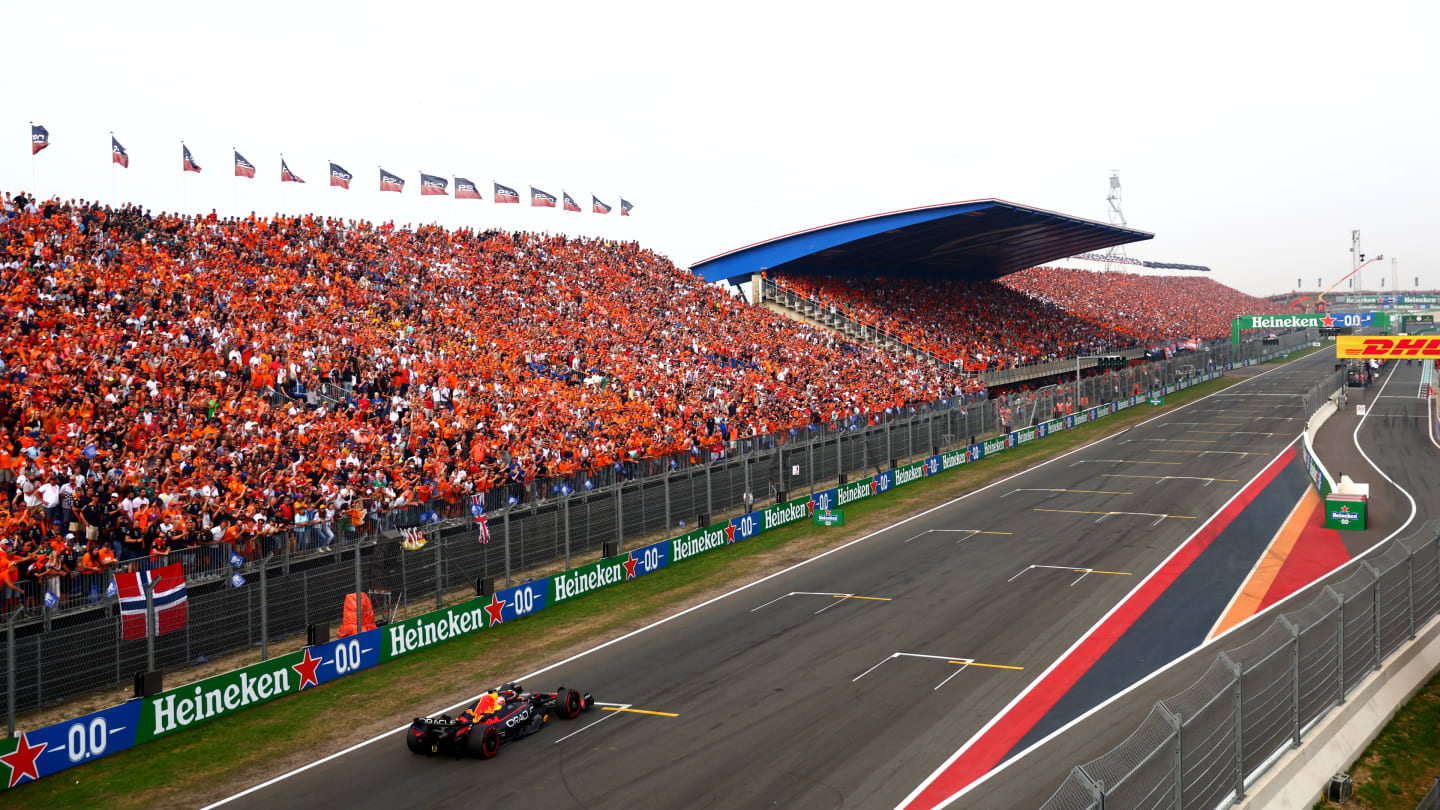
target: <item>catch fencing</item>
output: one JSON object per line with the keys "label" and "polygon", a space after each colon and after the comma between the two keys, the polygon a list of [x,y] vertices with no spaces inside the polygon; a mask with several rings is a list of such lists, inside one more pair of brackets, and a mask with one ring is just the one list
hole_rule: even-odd
{"label": "catch fencing", "polygon": [[1246,790],[1286,751],[1301,745],[1306,735],[1324,715],[1344,701],[1362,681],[1440,611],[1440,521],[1431,521],[1406,538],[1392,540],[1345,578],[1323,588],[1303,607],[1280,616],[1255,639],[1220,654],[1201,679],[1180,694],[1157,702],[1139,727],[1117,747],[1089,762],[1076,766],[1041,810],[1137,810],[1144,809],[1207,810],[1242,800]]}
{"label": "catch fencing", "polygon": [[[518,573],[598,555],[607,541],[621,548],[664,538],[855,476],[890,470],[911,460],[970,445],[1088,407],[1094,407],[1235,365],[1252,364],[1296,349],[1310,338],[1296,332],[1275,348],[1246,343],[1240,350],[1190,354],[1020,393],[978,401],[952,399],[870,415],[823,421],[808,428],[731,441],[719,453],[703,447],[688,455],[626,461],[616,469],[500,487],[484,494],[489,543],[483,545],[469,503],[432,502],[398,509],[348,535],[339,531],[327,551],[292,542],[288,530],[264,545],[268,556],[232,564],[230,547],[218,546],[177,554],[187,571],[189,620],[184,630],[156,637],[152,651],[145,641],[122,641],[117,601],[73,589],[57,607],[14,611],[5,620],[5,711],[11,716],[130,682],[138,671],[173,672],[246,651],[245,662],[267,658],[270,643],[304,633],[309,626],[334,624],[340,618],[346,593],[370,592],[378,610],[399,618],[473,595],[479,580],[492,577],[508,586]],[[404,550],[401,529],[422,532],[425,546]]]}

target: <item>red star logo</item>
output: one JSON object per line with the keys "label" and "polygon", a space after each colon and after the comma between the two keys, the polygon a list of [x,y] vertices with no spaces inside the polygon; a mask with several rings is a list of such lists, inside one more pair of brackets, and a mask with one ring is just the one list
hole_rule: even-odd
{"label": "red star logo", "polygon": [[492,627],[503,623],[503,618],[502,613],[504,608],[508,603],[498,598],[498,594],[492,594],[492,602],[484,607],[490,618],[490,626]]}
{"label": "red star logo", "polygon": [[733,523],[726,524],[725,532],[727,536],[727,543],[735,543],[735,535],[736,529]]}
{"label": "red star logo", "polygon": [[321,658],[312,658],[310,648],[306,647],[304,651],[303,661],[291,666],[300,677],[300,690],[304,690],[307,685],[318,686],[317,669],[322,662]]}
{"label": "red star logo", "polygon": [[807,514],[812,514],[815,510],[817,504],[812,496],[807,503]]}
{"label": "red star logo", "polygon": [[31,746],[28,741],[28,735],[22,733],[17,748],[9,754],[0,757],[0,761],[6,764],[11,770],[8,787],[13,789],[25,776],[35,781],[39,778],[37,763],[38,756],[46,750],[47,744],[42,742],[35,746]]}
{"label": "red star logo", "polygon": [[870,483],[871,495],[878,493],[879,484],[877,479],[873,479]]}
{"label": "red star logo", "polygon": [[1327,313],[1321,322],[1324,327],[1333,327],[1336,320],[1333,316]]}
{"label": "red star logo", "polygon": [[635,578],[635,568],[638,561],[633,555],[633,551],[627,556],[627,560],[623,564],[627,572],[626,580]]}

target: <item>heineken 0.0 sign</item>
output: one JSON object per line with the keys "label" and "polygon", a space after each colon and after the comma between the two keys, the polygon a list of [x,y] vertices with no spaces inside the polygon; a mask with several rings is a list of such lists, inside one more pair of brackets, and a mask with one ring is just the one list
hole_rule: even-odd
{"label": "heineken 0.0 sign", "polygon": [[1155,406],[1159,406],[1164,404],[1164,400],[1163,396],[1157,393],[1151,393],[1148,399],[1148,404]]}
{"label": "heineken 0.0 sign", "polygon": [[825,526],[844,526],[844,518],[842,510],[834,509],[836,510],[818,510],[813,513],[813,521],[814,525]]}
{"label": "heineken 0.0 sign", "polygon": [[1366,511],[1367,501],[1363,496],[1332,494],[1325,497],[1325,528],[1362,531],[1366,529]]}

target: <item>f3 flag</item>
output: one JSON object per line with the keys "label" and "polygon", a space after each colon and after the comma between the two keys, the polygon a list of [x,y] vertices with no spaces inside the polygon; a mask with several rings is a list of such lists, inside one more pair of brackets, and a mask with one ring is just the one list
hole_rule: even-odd
{"label": "f3 flag", "polygon": [[303,183],[305,182],[291,171],[282,156],[282,163],[281,182],[290,182]]}
{"label": "f3 flag", "polygon": [[421,195],[448,195],[447,189],[448,185],[448,181],[441,177],[420,173],[421,185]]}
{"label": "f3 flag", "polygon": [[387,172],[380,168],[380,191],[384,191],[403,192],[404,180],[398,176]]}
{"label": "f3 flag", "polygon": [[194,160],[187,146],[182,143],[182,171],[200,173],[201,167]]}
{"label": "f3 flag", "polygon": [[237,151],[234,152],[235,168],[235,176],[241,176],[254,179],[256,171],[255,167]]}
{"label": "f3 flag", "polygon": [[563,206],[563,210],[569,212],[580,212],[582,210],[569,194],[562,190]]}
{"label": "f3 flag", "polygon": [[352,175],[337,164],[332,162],[329,164],[330,170],[330,185],[348,189]]}
{"label": "f3 flag", "polygon": [[146,637],[146,606],[145,587],[153,582],[153,602],[156,625],[154,629],[155,636],[183,628],[188,618],[187,597],[183,567],[177,562],[154,570],[135,573],[116,573],[115,577],[122,621],[122,640],[138,640]]}
{"label": "f3 flag", "polygon": [[532,207],[555,207],[556,198],[550,194],[530,186],[532,202],[531,203]]}
{"label": "f3 flag", "polygon": [[612,207],[602,202],[592,194],[592,209],[593,213],[602,214],[608,214]]}
{"label": "f3 flag", "polygon": [[50,145],[48,138],[48,131],[44,126],[32,124],[32,156]]}
{"label": "f3 flag", "polygon": [[500,204],[518,204],[520,199],[517,191],[511,188],[494,182],[494,189],[495,203]]}
{"label": "f3 flag", "polygon": [[621,216],[629,216],[632,209],[633,205],[622,198],[620,199],[621,209]]}
{"label": "f3 flag", "polygon": [[454,178],[456,191],[454,195],[456,199],[484,199],[475,184],[467,179],[458,176]]}
{"label": "f3 flag", "polygon": [[124,148],[112,134],[112,162],[120,165],[123,167],[128,168],[129,161],[128,154]]}

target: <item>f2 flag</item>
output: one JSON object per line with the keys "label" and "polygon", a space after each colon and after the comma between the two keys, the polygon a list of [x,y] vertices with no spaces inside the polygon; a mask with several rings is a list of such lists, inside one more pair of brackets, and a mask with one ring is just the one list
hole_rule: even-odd
{"label": "f2 flag", "polygon": [[153,581],[153,602],[156,625],[154,629],[155,636],[183,628],[187,622],[187,597],[183,567],[177,562],[154,570],[135,573],[116,573],[115,577],[122,621],[122,640],[137,640],[146,638],[147,623],[145,587]]}
{"label": "f2 flag", "polygon": [[282,163],[281,182],[290,182],[303,183],[305,182],[291,171],[282,156]]}
{"label": "f2 flag", "polygon": [[401,177],[387,172],[383,168],[379,170],[380,172],[380,191],[403,192],[404,181]]}
{"label": "f2 flag", "polygon": [[112,136],[112,162],[120,165],[125,168],[128,168],[129,161],[128,154],[122,145]]}
{"label": "f2 flag", "polygon": [[563,205],[563,210],[569,212],[580,212],[582,210],[569,194],[566,192],[562,191]]}
{"label": "f2 flag", "polygon": [[632,209],[633,205],[627,201],[621,198],[620,202],[621,206],[621,216],[629,216]]}
{"label": "f2 flag", "polygon": [[337,164],[332,162],[329,164],[330,170],[330,185],[348,189],[352,175]]}
{"label": "f2 flag", "polygon": [[532,207],[555,207],[556,198],[550,194],[531,186]]}
{"label": "f2 flag", "polygon": [[200,173],[201,167],[194,160],[187,146],[182,143],[182,171]]}
{"label": "f2 flag", "polygon": [[32,156],[50,145],[48,138],[48,131],[44,126],[32,124]]}
{"label": "f2 flag", "polygon": [[234,152],[235,170],[235,176],[241,177],[254,178],[256,173],[256,168],[237,151]]}
{"label": "f2 flag", "polygon": [[608,214],[612,207],[602,202],[592,194],[592,209],[593,213],[602,214]]}
{"label": "f2 flag", "polygon": [[454,195],[456,199],[484,199],[482,195],[474,183],[465,178],[459,177],[454,177],[456,191]]}
{"label": "f2 flag", "polygon": [[448,185],[448,181],[441,177],[420,173],[421,185],[421,195],[448,195],[447,189]]}
{"label": "f2 flag", "polygon": [[518,204],[520,199],[517,191],[511,188],[494,182],[494,189],[495,203],[500,204]]}

